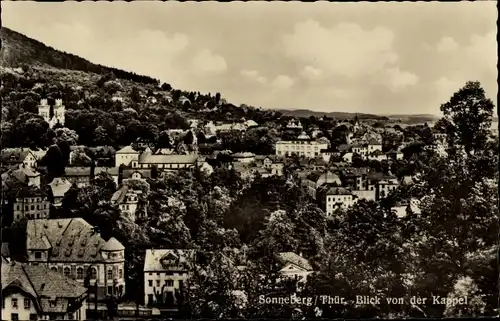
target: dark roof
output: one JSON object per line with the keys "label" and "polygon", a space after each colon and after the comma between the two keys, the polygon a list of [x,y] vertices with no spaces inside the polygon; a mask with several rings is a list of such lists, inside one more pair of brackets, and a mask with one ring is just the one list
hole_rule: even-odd
{"label": "dark roof", "polygon": [[351,147],[350,145],[346,144],[342,144],[340,145],[339,145],[337,149],[338,149],[339,152],[348,151]]}
{"label": "dark roof", "polygon": [[9,259],[10,255],[9,243],[7,243],[3,242],[2,244],[1,242],[1,256]]}
{"label": "dark roof", "polygon": [[326,191],[326,195],[352,195],[352,193],[345,188],[341,187],[331,187]]}
{"label": "dark roof", "polygon": [[123,177],[124,179],[131,178],[134,173],[139,173],[142,177],[147,178],[151,178],[151,169],[124,169],[123,172]]}
{"label": "dark roof", "polygon": [[[18,262],[10,262],[1,266],[2,277],[1,281],[2,287],[2,291],[8,287],[16,287],[31,295],[35,299],[38,304],[38,308],[45,312],[67,312],[69,304],[68,299],[77,299],[87,295],[87,289],[77,282],[72,280],[57,272],[52,271],[46,267],[41,265],[34,266]],[[49,300],[56,299],[57,304],[54,306],[49,305]]]}
{"label": "dark roof", "polygon": [[35,186],[24,186],[20,188],[19,189],[16,194],[16,198],[36,197],[45,197],[46,193],[39,188]]}
{"label": "dark roof", "polygon": [[93,227],[81,218],[73,218],[71,219],[37,219],[28,221],[26,236],[27,236],[27,249],[33,248],[48,242],[52,252],[49,261],[56,262],[99,262],[103,259],[100,252],[106,243],[99,234],[94,231]]}
{"label": "dark roof", "polygon": [[30,150],[25,148],[13,148],[11,149],[6,149],[2,150],[1,155],[2,164],[3,163],[22,163],[26,157],[30,152]]}

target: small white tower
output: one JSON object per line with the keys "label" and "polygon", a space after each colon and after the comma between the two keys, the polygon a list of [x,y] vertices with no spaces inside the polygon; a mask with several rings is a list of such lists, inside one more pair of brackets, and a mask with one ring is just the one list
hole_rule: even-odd
{"label": "small white tower", "polygon": [[62,103],[62,99],[56,99],[53,108],[54,114],[52,118],[50,116],[50,107],[51,107],[48,103],[47,99],[42,99],[38,107],[39,115],[43,117],[45,121],[49,124],[50,128],[54,127],[58,123],[64,126],[65,118],[65,107]]}

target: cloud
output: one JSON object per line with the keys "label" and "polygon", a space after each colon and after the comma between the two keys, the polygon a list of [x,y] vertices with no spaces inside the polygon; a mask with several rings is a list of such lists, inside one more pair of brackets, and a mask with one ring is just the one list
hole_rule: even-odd
{"label": "cloud", "polygon": [[333,89],[332,92],[333,94],[336,98],[345,99],[351,98],[353,93],[352,92],[351,90],[343,89],[342,89],[336,88],[338,89]]}
{"label": "cloud", "polygon": [[383,27],[378,27],[372,30],[364,30],[356,23],[342,23],[330,29],[322,26],[316,21],[312,20],[296,23],[293,33],[284,35],[282,41],[286,55],[312,67],[326,70],[332,73],[352,78],[356,78],[374,73],[383,69],[387,66],[397,62],[399,58],[392,48],[394,37],[393,33],[390,29]]}
{"label": "cloud", "polygon": [[163,31],[157,30],[145,29],[140,31],[140,32],[135,39],[135,43],[133,45],[140,49],[144,52],[153,53],[156,55],[174,55],[178,53],[183,51],[187,47],[189,43],[189,39],[187,35],[179,33],[176,33],[169,38]]}
{"label": "cloud", "polygon": [[465,85],[465,81],[463,82],[450,79],[446,77],[442,77],[437,80],[433,82],[433,86],[435,89],[437,97],[439,104],[446,103],[453,95],[456,92]]}
{"label": "cloud", "polygon": [[402,71],[398,68],[390,68],[386,70],[386,72],[389,78],[388,84],[391,90],[396,91],[406,88],[406,87],[415,85],[419,82],[419,77],[413,73],[405,71]]}
{"label": "cloud", "polygon": [[272,84],[275,88],[280,89],[285,89],[289,88],[293,85],[295,81],[291,77],[284,75],[278,75],[274,80]]}
{"label": "cloud", "polygon": [[197,54],[194,58],[192,66],[195,72],[208,73],[224,73],[227,69],[227,64],[225,59],[221,56],[213,53],[208,49],[204,49]]}
{"label": "cloud", "polygon": [[475,68],[480,68],[484,70],[497,73],[497,49],[496,30],[490,32],[483,35],[473,35],[470,39],[470,44],[465,48],[465,52],[467,59],[471,59],[476,62]]}
{"label": "cloud", "polygon": [[267,82],[267,78],[263,76],[260,75],[258,71],[252,70],[246,70],[246,69],[241,71],[241,75],[253,81],[255,81],[262,84],[266,84]]}
{"label": "cloud", "polygon": [[456,51],[459,47],[459,46],[455,40],[451,37],[443,37],[436,46],[438,48],[436,48],[439,53],[443,53]]}
{"label": "cloud", "polygon": [[306,78],[311,79],[316,79],[322,76],[323,75],[323,71],[321,69],[310,66],[306,66],[303,70],[302,73]]}

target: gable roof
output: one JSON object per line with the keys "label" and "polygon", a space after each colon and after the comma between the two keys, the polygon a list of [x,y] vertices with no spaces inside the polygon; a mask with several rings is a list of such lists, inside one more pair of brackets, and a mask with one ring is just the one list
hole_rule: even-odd
{"label": "gable roof", "polygon": [[42,197],[42,198],[46,196],[46,193],[39,188],[35,186],[24,186],[20,188],[19,189],[16,194],[16,198],[36,197]]}
{"label": "gable roof", "polygon": [[31,152],[28,148],[10,148],[6,149],[1,150],[1,159],[2,163],[13,164],[22,163],[24,160]]}
{"label": "gable roof", "polygon": [[117,151],[116,150],[116,154],[139,154],[139,152],[133,149],[132,146],[128,145]]}
{"label": "gable roof", "polygon": [[179,262],[190,264],[195,260],[196,250],[170,249],[147,249],[144,262],[144,271],[165,271],[165,268],[162,266],[161,261],[165,256],[169,256],[171,255],[179,259]]}
{"label": "gable roof", "polygon": [[295,265],[308,271],[312,271],[312,267],[307,259],[304,258],[300,256],[293,252],[281,252],[276,255],[277,262],[284,266],[290,263],[291,263]]}
{"label": "gable roof", "polygon": [[[84,297],[87,293],[87,289],[77,282],[70,279],[59,273],[51,271],[46,267],[41,265],[35,266],[13,261],[6,264],[2,264],[1,268],[2,280],[1,278],[2,291],[8,287],[16,287],[31,295],[36,301],[43,312],[64,312],[68,311],[69,303],[68,299],[74,299]],[[58,300],[56,306],[51,306],[48,301],[54,298]]]}
{"label": "gable roof", "polygon": [[71,188],[72,184],[71,182],[64,178],[57,177],[52,180],[52,182],[48,184],[51,188],[52,194],[55,197],[63,197],[67,191]]}

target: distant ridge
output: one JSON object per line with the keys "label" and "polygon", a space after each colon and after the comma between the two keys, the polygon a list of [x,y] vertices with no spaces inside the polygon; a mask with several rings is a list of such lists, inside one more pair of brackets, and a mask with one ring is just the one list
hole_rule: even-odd
{"label": "distant ridge", "polygon": [[0,65],[4,67],[18,67],[24,64],[31,66],[48,66],[60,69],[77,70],[77,71],[90,72],[97,74],[108,74],[113,73],[117,78],[133,80],[133,81],[144,84],[159,84],[158,80],[148,76],[138,75],[134,73],[93,63],[76,55],[58,50],[46,45],[41,42],[5,27],[0,28],[1,45],[0,56]]}

